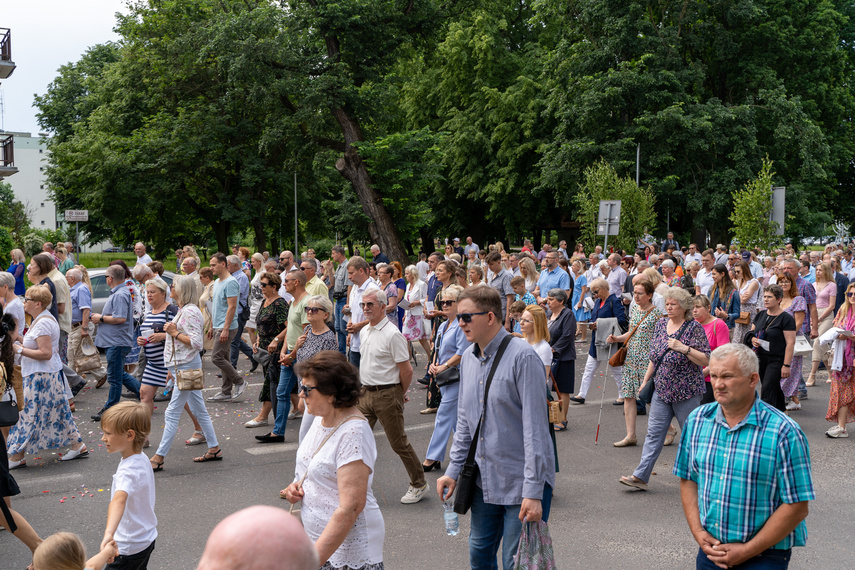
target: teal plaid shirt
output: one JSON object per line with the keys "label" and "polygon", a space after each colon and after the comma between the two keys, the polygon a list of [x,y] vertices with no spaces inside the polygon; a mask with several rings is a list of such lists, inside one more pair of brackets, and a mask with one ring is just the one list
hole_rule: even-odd
{"label": "teal plaid shirt", "polygon": [[[746,543],[756,535],[776,509],[783,503],[791,504],[815,499],[807,440],[799,426],[786,415],[756,398],[754,405],[746,417],[732,430],[728,425],[717,402],[699,407],[690,414],[685,424],[673,471],[674,475],[697,483],[700,520],[704,529],[723,543]],[[807,536],[806,526],[803,520],[788,536],[772,548],[783,549],[805,545]]]}

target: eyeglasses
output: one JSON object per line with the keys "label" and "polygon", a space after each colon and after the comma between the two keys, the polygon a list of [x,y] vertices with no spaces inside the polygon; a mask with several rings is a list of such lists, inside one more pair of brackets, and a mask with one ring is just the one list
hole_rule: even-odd
{"label": "eyeglasses", "polygon": [[271,285],[271,283],[267,282],[260,282],[260,285],[262,288],[267,287]]}
{"label": "eyeglasses", "polygon": [[455,302],[456,304],[456,300],[444,300],[439,303],[441,307],[447,308],[451,307]]}
{"label": "eyeglasses", "polygon": [[521,323],[530,323],[528,324],[535,322],[531,319],[526,319],[520,318],[519,321]]}
{"label": "eyeglasses", "polygon": [[301,393],[306,397],[308,397],[311,392],[312,391],[317,389],[317,386],[308,386],[304,384],[300,386],[299,391]]}
{"label": "eyeglasses", "polygon": [[855,292],[847,292],[846,295],[848,297],[855,297]]}
{"label": "eyeglasses", "polygon": [[489,311],[481,311],[483,312],[467,313],[459,313],[456,318],[466,324],[471,323],[473,316],[481,315],[485,315],[489,313]]}
{"label": "eyeglasses", "polygon": [[365,309],[367,307],[379,306],[379,303],[375,302],[362,302],[358,304],[361,309]]}
{"label": "eyeglasses", "polygon": [[26,298],[25,296],[24,301],[26,302],[33,301],[33,299],[31,298]]}
{"label": "eyeglasses", "polygon": [[314,314],[320,311],[324,311],[324,309],[317,307],[305,307],[304,310],[307,314]]}

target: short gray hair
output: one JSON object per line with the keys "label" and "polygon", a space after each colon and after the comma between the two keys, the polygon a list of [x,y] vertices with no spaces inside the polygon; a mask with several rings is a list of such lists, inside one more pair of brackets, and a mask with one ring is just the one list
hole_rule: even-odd
{"label": "short gray hair", "polygon": [[229,264],[237,265],[239,266],[241,265],[241,261],[239,256],[235,255],[230,255],[226,257],[228,265]]}
{"label": "short gray hair", "polygon": [[191,256],[189,256],[182,259],[182,265],[186,262],[190,262],[192,263],[194,267],[198,267],[199,264],[196,258]]}
{"label": "short gray hair", "polygon": [[734,355],[737,360],[737,365],[741,373],[745,376],[749,376],[755,373],[759,373],[759,363],[758,358],[753,350],[743,344],[737,343],[729,343],[721,346],[712,351],[710,355],[710,362],[712,359],[721,360],[726,359]]}
{"label": "short gray hair", "polygon": [[[10,273],[5,271],[0,271],[0,286],[4,285],[14,290],[15,284],[15,280],[14,276]],[[73,270],[72,268],[69,272]],[[80,279],[78,276],[78,280]]]}
{"label": "short gray hair", "polygon": [[363,294],[363,298],[370,295],[374,296],[377,302],[384,306],[386,305],[388,300],[385,292],[379,289],[370,289]]}
{"label": "short gray hair", "polygon": [[662,267],[668,267],[674,269],[677,265],[672,261],[668,259],[667,259],[661,263]]}
{"label": "short gray hair", "polygon": [[331,302],[328,297],[321,295],[315,295],[310,297],[306,303],[306,306],[312,305],[320,308],[326,312],[330,315],[333,315],[333,306]]}
{"label": "short gray hair", "polygon": [[692,310],[694,306],[692,297],[690,293],[681,287],[670,287],[661,294],[666,302],[669,299],[677,301],[684,310],[684,320],[692,320]]}
{"label": "short gray hair", "polygon": [[198,296],[196,286],[196,282],[194,278],[186,275],[176,276],[173,282],[173,286],[171,291],[171,295],[178,305],[182,306],[190,304],[198,305]]}
{"label": "short gray hair", "polygon": [[[69,276],[76,281],[82,281],[82,273],[80,270],[73,268],[67,270],[66,275],[68,278]],[[3,284],[1,283],[0,283],[1,286]]]}
{"label": "short gray hair", "polygon": [[549,290],[547,296],[553,298],[561,303],[565,303],[567,299],[567,294],[564,289],[558,288],[554,288]]}
{"label": "short gray hair", "polygon": [[420,280],[420,275],[418,269],[415,265],[409,265],[405,268],[404,272],[406,276],[415,275],[416,277],[416,281]]}
{"label": "short gray hair", "polygon": [[124,282],[125,278],[125,268],[120,265],[112,265],[107,267],[105,271],[105,275],[111,277],[113,281],[119,283]]}
{"label": "short gray hair", "polygon": [[144,264],[136,264],[132,270],[132,275],[138,282],[141,278],[152,275],[155,275],[151,268]]}
{"label": "short gray hair", "polygon": [[161,290],[166,294],[168,287],[167,283],[163,279],[159,277],[155,277],[150,280],[146,282],[146,290],[150,287],[154,287]]}

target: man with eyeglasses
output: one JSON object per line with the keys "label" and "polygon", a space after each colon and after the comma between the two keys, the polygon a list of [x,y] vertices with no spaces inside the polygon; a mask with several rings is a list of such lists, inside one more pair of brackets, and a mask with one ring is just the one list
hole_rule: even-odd
{"label": "man with eyeglasses", "polygon": [[533,294],[537,299],[538,304],[545,305],[546,301],[546,294],[553,288],[564,289],[570,299],[571,283],[570,278],[566,271],[560,268],[558,264],[559,254],[554,251],[550,251],[545,258],[546,260],[546,268],[542,270]]}
{"label": "man with eyeglasses", "polygon": [[620,254],[613,253],[607,257],[607,263],[610,269],[609,273],[606,278],[609,285],[610,293],[619,298],[622,296],[627,277],[627,273],[624,268],[620,266],[621,260]]}
{"label": "man with eyeglasses", "polygon": [[201,279],[198,272],[198,261],[193,257],[185,257],[181,263],[181,270],[189,277],[193,278],[196,290],[196,299],[198,300],[204,291],[204,286],[201,282]]}
{"label": "man with eyeglasses", "polygon": [[315,259],[306,259],[301,262],[300,268],[306,276],[307,281],[305,286],[306,290],[310,296],[318,295],[328,297],[329,291],[325,284],[317,276],[317,265]]}
{"label": "man with eyeglasses", "polygon": [[695,285],[696,295],[708,295],[710,290],[714,283],[714,279],[712,275],[712,270],[716,263],[715,260],[715,252],[711,249],[706,249],[702,255],[702,264],[703,266],[699,271],[695,280]]}
{"label": "man with eyeglasses", "polygon": [[[289,308],[286,335],[278,356],[280,365],[280,376],[275,395],[277,403],[274,429],[267,434],[256,436],[257,440],[262,443],[284,442],[284,435],[288,419],[295,419],[301,415],[296,412],[296,407],[298,399],[297,384],[297,377],[293,370],[294,360],[292,356],[296,350],[296,345],[308,320],[305,308],[311,296],[306,290],[306,275],[301,269],[294,269],[286,274],[283,280],[288,291],[294,299]],[[290,413],[293,404],[295,412]]]}
{"label": "man with eyeglasses", "polygon": [[348,276],[347,270],[349,262],[345,254],[344,246],[339,245],[334,245],[331,251],[332,260],[339,265],[333,273],[331,288],[333,289],[333,299],[335,303],[334,328],[337,335],[339,350],[346,355],[346,341],[347,337],[346,324],[343,311],[347,303],[348,296],[353,285]]}
{"label": "man with eyeglasses", "polygon": [[500,567],[510,570],[519,545],[523,521],[532,522],[548,519],[555,478],[555,459],[544,400],[547,396],[545,368],[536,352],[524,339],[510,338],[496,367],[485,403],[485,387],[500,346],[509,334],[503,327],[501,296],[488,286],[463,290],[458,299],[458,322],[471,345],[463,354],[460,366],[460,392],[458,402],[458,420],[450,454],[450,462],[445,474],[437,480],[437,492],[442,501],[448,501],[454,492],[476,430],[479,429],[475,452],[475,461],[480,474],[479,484],[475,485],[471,514],[469,543],[470,565],[475,570],[497,568],[496,558],[501,541],[502,549]]}
{"label": "man with eyeglasses", "polygon": [[421,461],[408,440],[404,427],[404,404],[413,374],[407,342],[399,330],[386,316],[385,310],[387,299],[386,294],[378,289],[372,289],[364,293],[360,305],[368,324],[359,331],[361,359],[359,367],[360,379],[365,391],[357,406],[369,422],[372,431],[378,419],[384,430],[391,447],[400,458],[409,476],[409,488],[401,500],[404,505],[418,503],[427,493],[428,489]]}
{"label": "man with eyeglasses", "polygon": [[369,265],[362,257],[354,256],[349,261],[347,269],[348,277],[353,284],[348,299],[348,303],[344,309],[345,314],[350,313],[350,320],[347,324],[346,328],[348,335],[347,343],[350,349],[349,361],[359,369],[360,363],[360,332],[368,323],[364,316],[360,305],[363,301],[364,294],[371,289],[379,289],[369,277]]}
{"label": "man with eyeglasses", "polygon": [[208,398],[208,401],[229,401],[238,399],[246,389],[246,383],[237,372],[231,362],[230,355],[232,343],[236,337],[238,329],[237,309],[240,292],[240,286],[228,269],[228,261],[225,254],[218,252],[213,255],[210,260],[210,268],[218,278],[214,283],[212,303],[212,330],[207,334],[213,339],[212,356],[212,363],[221,371],[223,383],[220,393]]}
{"label": "man with eyeglasses", "polygon": [[702,264],[702,255],[699,253],[697,243],[691,243],[688,248],[688,251],[685,257],[686,265],[692,261],[696,261],[700,264]]}
{"label": "man with eyeglasses", "polygon": [[97,347],[105,349],[107,364],[107,379],[110,384],[108,399],[103,408],[91,416],[93,421],[100,421],[102,413],[120,401],[123,385],[139,398],[140,382],[124,370],[124,360],[136,341],[134,334],[133,303],[130,291],[124,284],[124,268],[114,265],[107,268],[105,272],[105,282],[111,291],[102,313],[93,313],[90,318],[92,323],[99,325],[95,341]]}

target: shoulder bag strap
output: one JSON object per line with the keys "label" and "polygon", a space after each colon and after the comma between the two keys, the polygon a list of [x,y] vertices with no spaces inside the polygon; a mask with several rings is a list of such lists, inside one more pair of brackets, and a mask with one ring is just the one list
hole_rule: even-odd
{"label": "shoulder bag strap", "polygon": [[484,403],[481,416],[471,441],[470,447],[466,461],[466,464],[474,464],[475,455],[481,427],[483,423],[490,387],[499,363],[505,351],[513,336],[508,334],[502,341],[498,348],[490,371],[485,384]]}
{"label": "shoulder bag strap", "polygon": [[646,312],[642,318],[633,329],[627,339],[623,344],[624,346],[628,346],[628,344],[631,339],[639,327],[643,322],[652,312],[653,307]]}

